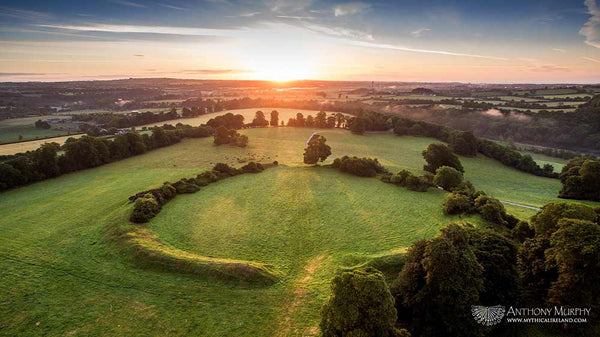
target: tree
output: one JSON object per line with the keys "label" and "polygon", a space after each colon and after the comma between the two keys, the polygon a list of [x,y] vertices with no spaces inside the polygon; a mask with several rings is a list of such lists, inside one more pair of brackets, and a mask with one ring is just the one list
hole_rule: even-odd
{"label": "tree", "polygon": [[314,121],[315,127],[320,128],[326,128],[327,126],[327,117],[325,112],[323,111],[319,111],[316,115]]}
{"label": "tree", "polygon": [[471,306],[479,302],[479,294],[484,290],[483,269],[469,243],[469,235],[463,227],[457,224],[450,224],[441,230],[441,234],[433,239],[416,241],[409,249],[406,259],[406,264],[392,285],[392,292],[395,296],[400,318],[410,320],[413,334],[421,336],[480,336],[483,330],[482,326],[475,322],[471,315]]}
{"label": "tree", "polygon": [[336,126],[337,128],[341,128],[342,127],[344,122],[345,122],[345,116],[341,113],[337,113],[335,114]]}
{"label": "tree", "polygon": [[442,166],[448,166],[453,168],[457,170],[462,173],[464,173],[463,167],[460,161],[456,155],[452,153],[450,149],[446,145],[437,143],[439,144],[430,144],[427,149],[422,152],[422,154],[427,163],[428,164],[424,166],[424,170],[430,172],[435,173],[438,168]]}
{"label": "tree", "polygon": [[472,132],[456,132],[451,136],[450,141],[451,146],[454,153],[467,156],[476,156],[478,149],[478,143],[477,139]]}
{"label": "tree", "polygon": [[51,127],[51,126],[47,121],[38,120],[35,122],[35,126],[36,128],[45,129],[50,129]]}
{"label": "tree", "polygon": [[313,127],[315,126],[314,117],[312,115],[308,115],[305,121],[305,127]]}
{"label": "tree", "polygon": [[305,164],[316,164],[320,161],[323,162],[331,153],[331,148],[326,143],[326,138],[318,134],[314,134],[309,140],[307,146],[304,151],[303,160]]}
{"label": "tree", "polygon": [[440,166],[436,171],[434,179],[434,184],[441,187],[446,191],[450,191],[460,185],[462,181],[462,174],[458,171],[452,167],[446,166]]}
{"label": "tree", "polygon": [[358,176],[367,177],[372,177],[380,173],[386,172],[385,168],[379,163],[377,159],[352,157],[344,156],[344,157],[335,159],[332,166],[338,169],[343,172],[350,173]]}
{"label": "tree", "polygon": [[269,122],[267,121],[263,112],[259,110],[260,111],[256,111],[255,116],[255,117],[252,122],[252,126],[259,127],[264,127],[269,125]]}
{"label": "tree", "polygon": [[598,286],[600,282],[600,226],[589,221],[570,219],[562,219],[559,223],[559,228],[550,238],[551,248],[546,251],[546,259],[548,264],[556,266],[558,273],[556,281],[552,283],[548,293],[548,300],[551,304],[578,307],[592,308],[593,311],[600,309],[600,290]]}
{"label": "tree", "polygon": [[366,268],[343,272],[332,280],[332,296],[324,305],[321,310],[321,317],[320,328],[324,337],[353,336],[360,337],[390,337],[397,336],[401,333],[393,327],[397,318],[397,312],[394,306],[394,301],[383,276],[380,272],[372,268]]}
{"label": "tree", "polygon": [[362,117],[355,117],[351,119],[350,118],[349,127],[352,133],[360,135],[364,134],[367,128],[366,127],[366,120]]}
{"label": "tree", "polygon": [[300,127],[304,127],[305,125],[305,121],[304,117],[302,113],[297,113],[296,115],[295,124],[294,126]]}
{"label": "tree", "polygon": [[[272,110],[270,116],[270,125],[276,127],[279,125],[279,114],[277,110]],[[283,120],[282,122],[282,127],[283,125]]]}

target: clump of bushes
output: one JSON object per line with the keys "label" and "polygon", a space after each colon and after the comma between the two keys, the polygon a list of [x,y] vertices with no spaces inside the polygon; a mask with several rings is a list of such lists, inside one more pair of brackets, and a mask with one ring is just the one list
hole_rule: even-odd
{"label": "clump of bushes", "polygon": [[235,130],[229,129],[224,126],[220,126],[215,130],[214,137],[214,144],[219,145],[228,144],[240,147],[246,147],[248,144],[248,138],[246,135],[242,135]]}
{"label": "clump of bushes", "polygon": [[474,210],[473,200],[469,196],[456,193],[450,193],[445,197],[443,207],[445,213],[450,215],[457,214],[465,214],[472,213]]}
{"label": "clump of bushes", "polygon": [[369,158],[362,158],[345,156],[340,158],[335,159],[332,166],[340,170],[340,171],[352,174],[363,177],[372,177],[378,174],[385,173],[386,169],[379,163],[377,159]]}
{"label": "clump of bushes", "polygon": [[396,185],[405,187],[412,191],[425,192],[428,188],[432,186],[433,177],[429,174],[426,173],[424,176],[415,176],[410,172],[406,170],[402,170],[397,173],[390,175],[386,175],[382,177],[382,181]]}
{"label": "clump of bushes", "polygon": [[446,166],[440,166],[436,171],[434,179],[434,184],[443,188],[444,190],[449,191],[459,186],[462,182],[462,175],[459,171],[452,167]]}
{"label": "clump of bushes", "polygon": [[154,195],[150,193],[146,193],[143,197],[136,199],[133,212],[130,217],[130,221],[137,223],[143,223],[148,221],[155,216],[160,210],[160,206]]}
{"label": "clump of bushes", "polygon": [[178,194],[194,193],[198,191],[201,187],[225,178],[244,173],[256,173],[264,171],[265,167],[259,163],[249,162],[239,170],[224,163],[217,163],[212,169],[199,174],[194,178],[183,178],[174,183],[165,182],[160,188],[153,189],[141,192],[129,197],[129,200],[135,202],[133,212],[130,217],[130,221],[137,223],[145,223],[157,215],[163,205]]}

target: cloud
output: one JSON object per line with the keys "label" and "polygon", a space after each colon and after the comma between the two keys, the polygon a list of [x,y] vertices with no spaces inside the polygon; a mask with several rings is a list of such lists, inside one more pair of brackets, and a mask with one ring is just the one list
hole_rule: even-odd
{"label": "cloud", "polygon": [[333,10],[334,16],[338,17],[341,16],[354,15],[362,12],[370,8],[370,4],[359,2],[351,2],[349,3],[334,5]]}
{"label": "cloud", "polygon": [[132,56],[137,57],[143,57],[146,55],[140,54],[135,54]]}
{"label": "cloud", "polygon": [[48,25],[37,25],[41,27],[75,31],[98,32],[121,33],[135,33],[158,34],[173,35],[196,36],[238,36],[239,33],[245,31],[238,29],[223,29],[201,28],[186,27],[166,26],[149,26],[127,25],[87,24],[89,25],[56,25],[50,24]]}
{"label": "cloud", "polygon": [[265,5],[270,11],[280,13],[291,13],[301,11],[311,6],[314,0],[265,0],[264,3]]}
{"label": "cloud", "polygon": [[354,39],[359,39],[372,41],[374,40],[373,36],[369,33],[357,30],[351,29],[345,27],[329,26],[314,24],[304,24],[303,27],[312,31],[332,36],[339,37]]}
{"label": "cloud", "polygon": [[110,2],[121,5],[130,7],[141,8],[145,8],[147,7],[143,4],[142,4],[135,2],[123,0],[110,0]]}
{"label": "cloud", "polygon": [[431,31],[431,29],[427,28],[420,28],[415,30],[410,33],[414,38],[420,38],[423,34],[423,33],[427,31]]}
{"label": "cloud", "polygon": [[579,32],[580,35],[585,36],[586,40],[585,43],[596,48],[600,48],[600,9],[597,4],[595,0],[585,0],[585,3],[588,9],[588,14],[592,15],[588,20],[582,27]]}
{"label": "cloud", "polygon": [[209,75],[235,74],[248,73],[252,71],[240,69],[194,69],[192,70],[183,70],[182,73],[192,74]]}
{"label": "cloud", "polygon": [[261,14],[261,12],[247,12],[249,13],[244,13],[237,15],[232,15],[226,16],[224,17],[231,18],[248,17],[253,17],[257,15]]}
{"label": "cloud", "polygon": [[552,48],[553,51],[559,52],[563,53],[567,51],[565,49],[557,48]]}
{"label": "cloud", "polygon": [[568,72],[572,70],[570,68],[553,65],[531,65],[526,68],[530,71],[537,72]]}
{"label": "cloud", "polygon": [[0,72],[0,77],[19,76],[36,76],[51,75],[48,73],[28,73],[10,72]]}
{"label": "cloud", "polygon": [[474,54],[471,54],[437,50],[422,49],[412,48],[403,46],[388,44],[383,44],[370,42],[358,41],[348,41],[348,43],[352,45],[365,47],[372,48],[377,48],[394,50],[411,52],[433,54],[445,55],[450,56],[459,56],[477,58],[496,60],[507,60],[506,58]]}
{"label": "cloud", "polygon": [[7,17],[19,19],[24,20],[40,20],[52,17],[47,13],[37,11],[25,10],[18,9],[12,8],[0,7],[0,17]]}
{"label": "cloud", "polygon": [[600,60],[589,57],[582,57],[582,59],[593,62],[598,63],[600,63]]}
{"label": "cloud", "polygon": [[170,9],[183,11],[186,10],[188,9],[186,8],[169,4],[163,3],[158,3],[159,6]]}
{"label": "cloud", "polygon": [[284,15],[280,15],[276,17],[279,18],[289,19],[306,20],[311,20],[316,18],[309,16],[294,16]]}

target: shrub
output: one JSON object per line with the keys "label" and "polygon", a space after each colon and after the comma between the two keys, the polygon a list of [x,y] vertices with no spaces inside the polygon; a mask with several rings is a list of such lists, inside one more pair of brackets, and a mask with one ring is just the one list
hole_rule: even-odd
{"label": "shrub", "polygon": [[231,176],[235,175],[238,173],[236,169],[224,163],[218,163],[213,167],[213,171],[227,174]]}
{"label": "shrub", "polygon": [[474,203],[478,213],[482,216],[482,218],[492,223],[501,225],[506,226],[510,228],[514,227],[519,220],[512,216],[507,214],[503,205],[499,200],[485,195],[481,195],[476,198]]}
{"label": "shrub", "polygon": [[436,171],[434,179],[434,184],[441,187],[446,191],[450,191],[460,185],[462,181],[462,174],[454,168],[447,166],[440,166]]}
{"label": "shrub", "polygon": [[260,172],[264,170],[264,168],[260,163],[250,162],[249,163],[245,165],[241,168],[242,172],[247,173],[256,173]]}
{"label": "shrub", "polygon": [[391,183],[401,186],[405,186],[407,178],[412,175],[409,171],[406,170],[402,170],[397,173],[393,175],[392,176],[390,180]]}
{"label": "shrub", "polygon": [[429,186],[431,185],[422,177],[418,177],[411,174],[406,179],[406,188],[412,191],[422,192],[426,192]]}
{"label": "shrub", "polygon": [[196,176],[196,184],[200,186],[205,186],[209,184],[218,180],[220,178],[212,171],[206,171]]}
{"label": "shrub", "polygon": [[147,193],[143,197],[136,199],[133,212],[130,217],[130,221],[137,223],[143,223],[147,222],[157,214],[160,210],[159,204],[153,194]]}
{"label": "shrub", "polygon": [[194,193],[198,191],[200,188],[196,183],[195,179],[182,179],[172,185],[176,188],[178,194]]}
{"label": "shrub", "polygon": [[168,183],[164,183],[161,189],[162,194],[165,200],[169,200],[175,197],[177,193],[177,192],[176,188],[172,185]]}
{"label": "shrub", "polygon": [[344,157],[335,159],[332,166],[338,169],[343,172],[350,173],[358,176],[367,177],[371,177],[376,175],[379,173],[383,173],[387,171],[382,166],[377,159],[352,157],[344,156]]}
{"label": "shrub", "polygon": [[454,193],[450,193],[445,197],[444,202],[444,212],[449,215],[456,214],[471,213],[473,210],[473,202],[470,197],[460,194]]}

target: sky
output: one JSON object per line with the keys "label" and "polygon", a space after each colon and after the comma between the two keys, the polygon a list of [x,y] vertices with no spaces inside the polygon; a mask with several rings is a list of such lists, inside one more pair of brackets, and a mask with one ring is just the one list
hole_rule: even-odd
{"label": "sky", "polygon": [[493,83],[600,83],[600,0],[549,0],[545,1],[489,0],[440,1],[424,0],[367,1],[271,0],[258,1],[240,0],[201,0],[191,1],[169,0],[36,1],[26,0],[12,1],[0,0],[0,82],[11,81],[95,80],[138,77],[162,77],[208,79],[256,79],[281,81],[297,79]]}

